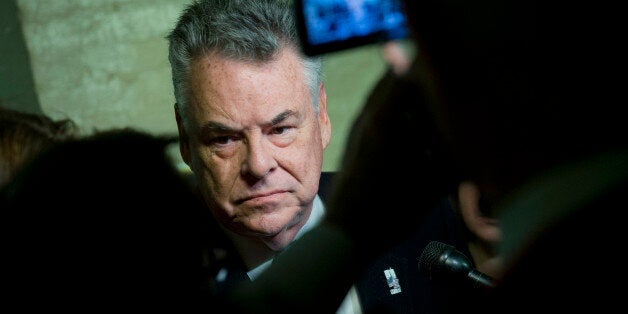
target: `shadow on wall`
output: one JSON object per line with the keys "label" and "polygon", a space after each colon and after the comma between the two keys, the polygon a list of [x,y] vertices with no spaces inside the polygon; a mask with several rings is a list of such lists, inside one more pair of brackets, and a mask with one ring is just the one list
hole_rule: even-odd
{"label": "shadow on wall", "polygon": [[0,2],[0,44],[0,86],[0,106],[12,109],[16,109],[32,113],[42,113],[37,96],[31,71],[31,64],[23,33],[15,0],[5,0]]}

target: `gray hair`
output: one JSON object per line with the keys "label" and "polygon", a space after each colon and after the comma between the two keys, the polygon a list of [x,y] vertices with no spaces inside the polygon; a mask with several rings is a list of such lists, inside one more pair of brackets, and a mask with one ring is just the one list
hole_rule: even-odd
{"label": "gray hair", "polygon": [[169,44],[169,60],[171,65],[175,99],[182,108],[186,107],[186,96],[188,92],[188,79],[192,61],[213,51],[229,59],[251,62],[268,62],[273,60],[282,49],[292,46],[299,55],[315,110],[319,112],[318,101],[318,88],[322,80],[322,62],[320,57],[307,57],[300,50],[300,42],[296,27],[293,8],[290,0],[196,0],[186,7],[174,28],[167,37]]}

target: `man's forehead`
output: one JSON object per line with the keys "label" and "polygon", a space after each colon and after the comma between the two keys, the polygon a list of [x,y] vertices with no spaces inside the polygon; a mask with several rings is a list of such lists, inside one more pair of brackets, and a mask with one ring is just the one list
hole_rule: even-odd
{"label": "man's forehead", "polygon": [[[309,89],[306,83],[305,75],[295,54],[285,53],[270,64],[255,64],[245,61],[239,61],[229,60],[224,57],[213,54],[206,55],[203,59],[196,60],[190,72],[190,89],[188,95],[188,111],[191,119],[195,120],[197,125],[214,122],[237,127],[244,127],[270,123],[289,110],[296,119],[304,119],[314,108]],[[214,68],[207,63],[215,62],[222,63]]]}

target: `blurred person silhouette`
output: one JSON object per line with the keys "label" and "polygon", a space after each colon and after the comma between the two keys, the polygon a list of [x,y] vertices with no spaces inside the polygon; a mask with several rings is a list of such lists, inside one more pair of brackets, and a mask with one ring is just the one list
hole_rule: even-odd
{"label": "blurred person silhouette", "polygon": [[[501,236],[498,220],[492,211],[492,204],[488,203],[483,199],[478,185],[474,182],[461,176],[457,178],[458,184],[455,190],[449,192],[447,196],[436,210],[445,210],[444,216],[450,216],[449,210],[453,211],[453,219],[447,219],[446,225],[450,224],[453,226],[445,226],[444,229],[452,229],[452,233],[456,233],[453,229],[462,229],[464,234],[460,239],[467,245],[454,245],[471,258],[477,269],[494,277],[498,276],[501,267],[499,259],[496,255],[496,250],[500,240]],[[394,74],[400,76],[406,74],[412,64],[412,53],[396,40],[383,43],[382,56]],[[445,240],[445,242],[459,241],[455,239]],[[461,226],[456,221],[463,222]]]}
{"label": "blurred person silhouette", "polygon": [[186,313],[198,310],[199,284],[202,242],[212,240],[204,205],[178,171],[165,151],[166,146],[176,141],[176,137],[157,137],[130,129],[102,131],[90,136],[61,142],[40,153],[19,172],[0,193],[0,205],[2,209],[3,255],[2,282],[5,307],[26,310],[60,310],[65,312],[80,313],[102,310],[162,310]]}
{"label": "blurred person silhouette", "polygon": [[[581,75],[571,76],[562,58],[554,58],[554,53],[568,53],[579,46],[577,41],[569,42],[577,31],[573,29],[563,35],[562,47],[537,45],[535,2],[473,2],[406,1],[423,56],[423,73],[416,71],[418,82],[437,81],[429,106],[458,170],[476,184],[482,197],[499,219],[502,236],[497,253],[503,263],[498,286],[485,304],[476,303],[476,307],[497,312],[529,312],[541,308],[561,311],[588,308],[604,311],[620,306],[610,278],[626,278],[624,268],[607,265],[603,257],[585,253],[589,247],[600,253],[612,250],[622,243],[615,233],[622,225],[613,217],[616,210],[625,207],[620,196],[627,192],[627,130],[620,109],[595,88],[597,83]],[[595,270],[595,276],[576,275],[587,269]],[[590,100],[591,106],[573,106],[584,100]],[[546,85],[545,77],[561,83]],[[551,67],[543,62],[552,60]]]}
{"label": "blurred person silhouette", "polygon": [[[613,283],[626,277],[623,267],[610,265],[603,256],[621,246],[623,238],[618,234],[624,223],[616,217],[625,204],[622,196],[627,193],[628,174],[627,125],[618,105],[601,94],[587,106],[574,106],[577,97],[591,97],[586,86],[575,93],[553,83],[554,93],[540,97],[543,88],[542,79],[559,77],[574,86],[584,87],[560,71],[567,68],[550,51],[538,45],[536,37],[536,5],[534,1],[403,1],[419,51],[410,70],[401,77],[385,77],[374,89],[352,131],[343,166],[328,202],[328,213],[323,222],[299,239],[257,280],[231,296],[249,310],[266,313],[262,304],[288,309],[334,309],[352,282],[377,255],[404,240],[422,224],[442,193],[470,180],[500,221],[501,239],[496,253],[503,262],[497,286],[487,294],[461,296],[448,311],[474,310],[492,313],[528,312],[538,310],[572,310],[586,308],[609,311],[620,306],[621,293]],[[397,154],[398,150],[409,145],[425,148],[416,154]],[[578,80],[595,85],[588,77],[576,76]],[[545,68],[544,59],[557,63]],[[405,177],[408,183],[400,184],[399,176]],[[591,270],[593,274],[582,274],[582,270]]]}
{"label": "blurred person silhouette", "polygon": [[75,124],[70,119],[54,120],[43,114],[32,113],[6,108],[0,105],[0,187],[4,186],[15,174],[21,167],[33,157],[51,145],[62,140],[72,138],[77,135],[77,129]]}
{"label": "blurred person silhouette", "polygon": [[[451,271],[442,271],[436,263],[431,263],[417,266],[417,259],[424,255],[436,253],[435,246],[428,247],[433,240],[450,246],[466,257],[470,267],[492,277],[499,277],[500,263],[496,250],[500,240],[500,230],[498,220],[492,212],[490,204],[485,202],[475,183],[460,176],[451,178],[451,184],[443,185],[440,191],[434,189],[433,193],[440,193],[442,197],[433,209],[427,211],[423,222],[409,238],[385,252],[367,267],[366,272],[357,283],[357,291],[364,312],[425,313],[448,313],[451,306],[467,295],[481,293],[484,287],[469,279]],[[399,80],[410,69],[413,54],[403,42],[391,41],[383,44],[382,53],[390,71],[380,83],[385,85],[388,80]],[[415,117],[430,116],[426,113],[420,114],[415,113],[409,125],[425,125],[431,137],[438,137],[434,130],[429,131],[430,123]],[[420,89],[410,85],[406,87],[409,94],[417,94]],[[451,170],[442,169],[441,176],[454,174]],[[409,183],[410,187],[422,187],[417,183]],[[417,136],[417,144],[426,145],[426,141],[421,142]],[[434,148],[426,147],[427,151],[438,152]],[[440,152],[440,158],[447,158]],[[411,99],[415,95],[406,95]]]}

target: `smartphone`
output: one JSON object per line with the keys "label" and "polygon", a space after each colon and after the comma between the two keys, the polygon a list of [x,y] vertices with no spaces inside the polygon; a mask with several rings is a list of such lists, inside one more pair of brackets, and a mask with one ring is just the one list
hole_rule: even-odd
{"label": "smartphone", "polygon": [[303,51],[307,55],[311,56],[323,54],[390,40],[398,40],[407,38],[409,34],[405,14],[403,10],[401,0],[295,0],[296,20]]}

